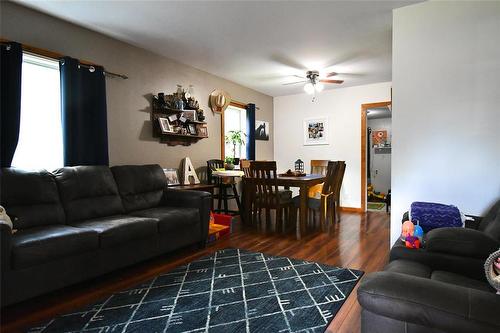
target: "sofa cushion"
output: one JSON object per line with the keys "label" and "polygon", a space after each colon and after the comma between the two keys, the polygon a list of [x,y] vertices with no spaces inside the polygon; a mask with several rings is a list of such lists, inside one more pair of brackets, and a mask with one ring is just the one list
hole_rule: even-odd
{"label": "sofa cushion", "polygon": [[125,209],[128,212],[156,207],[162,203],[164,190],[167,184],[165,175],[162,169],[159,165],[127,165],[125,166],[116,166],[111,168],[114,177]]}
{"label": "sofa cushion", "polygon": [[486,282],[473,279],[457,274],[445,271],[436,270],[432,272],[431,279],[460,286],[489,292],[493,292],[495,290]]}
{"label": "sofa cushion", "polygon": [[140,238],[152,237],[158,233],[158,220],[154,219],[123,215],[118,215],[116,216],[112,216],[88,220],[74,224],[73,225],[74,227],[94,230],[99,234],[100,248],[107,248]]}
{"label": "sofa cushion", "polygon": [[65,215],[59,197],[58,189],[53,175],[45,170],[28,171],[14,168],[3,168],[0,172],[1,181],[0,204],[5,207],[7,212],[13,221],[14,229],[22,229],[39,226],[65,223]]}
{"label": "sofa cushion", "polygon": [[131,215],[159,219],[158,229],[160,233],[167,233],[188,226],[196,225],[200,223],[199,210],[200,209],[192,208],[164,207],[160,207],[132,212]]}
{"label": "sofa cushion", "polygon": [[69,224],[79,221],[102,217],[122,214],[124,212],[121,200],[112,174],[110,170],[107,166],[79,166],[75,167],[67,167],[59,169],[54,172],[60,193],[61,199],[66,215]]}
{"label": "sofa cushion", "polygon": [[98,233],[92,230],[77,228],[65,225],[48,225],[50,226],[35,227],[17,231],[12,237],[12,265],[14,269],[19,269],[44,263],[56,259],[98,249],[99,243]]}

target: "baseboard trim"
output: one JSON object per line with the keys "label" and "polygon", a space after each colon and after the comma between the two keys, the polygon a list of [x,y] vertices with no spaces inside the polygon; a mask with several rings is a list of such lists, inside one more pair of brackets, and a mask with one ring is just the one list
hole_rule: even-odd
{"label": "baseboard trim", "polygon": [[354,213],[363,214],[364,212],[361,208],[349,207],[344,207],[340,206],[339,209],[341,212],[345,212]]}

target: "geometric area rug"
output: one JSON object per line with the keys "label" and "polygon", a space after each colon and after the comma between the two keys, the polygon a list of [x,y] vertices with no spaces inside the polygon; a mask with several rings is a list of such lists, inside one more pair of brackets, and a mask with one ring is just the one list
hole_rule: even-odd
{"label": "geometric area rug", "polygon": [[27,331],[31,333],[48,332],[81,332],[104,333],[133,332],[288,332],[323,332],[336,314],[362,275],[362,271],[331,266],[307,261],[252,252],[246,250],[228,248],[214,253],[168,272],[127,290],[119,292],[78,311],[60,316]]}

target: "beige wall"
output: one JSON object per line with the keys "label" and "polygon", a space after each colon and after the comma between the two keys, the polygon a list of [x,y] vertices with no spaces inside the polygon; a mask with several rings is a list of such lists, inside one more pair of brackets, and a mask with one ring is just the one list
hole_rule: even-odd
{"label": "beige wall", "polygon": [[[208,108],[208,97],[210,92],[216,88],[226,90],[235,100],[246,103],[255,103],[259,109],[256,113],[256,119],[269,121],[273,129],[273,98],[219,77],[218,77],[92,31],[35,11],[11,3],[1,2],[0,35],[4,38],[65,54],[75,58],[87,60],[104,66],[107,70],[128,75],[128,80],[107,78],[107,96],[110,162],[112,165],[127,164],[158,163],[164,167],[178,167],[181,159],[189,155],[196,168],[206,165],[207,159],[220,157],[220,115],[214,115]],[[171,147],[160,143],[152,137],[150,117],[149,117],[151,93],[165,92],[170,93],[176,90],[176,84],[181,84],[186,87],[190,84],[194,85],[196,97],[207,118],[210,137],[188,147],[180,146]],[[256,141],[256,158],[261,159],[273,159],[273,130],[271,130],[270,141]]]}

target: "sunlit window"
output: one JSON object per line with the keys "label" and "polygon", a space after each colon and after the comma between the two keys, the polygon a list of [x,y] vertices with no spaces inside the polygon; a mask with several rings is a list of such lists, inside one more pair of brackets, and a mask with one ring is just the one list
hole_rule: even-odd
{"label": "sunlit window", "polygon": [[58,62],[29,54],[24,54],[22,68],[21,115],[19,139],[13,160],[12,166],[27,169],[43,168],[50,171],[63,166],[63,149],[60,96],[60,78]]}
{"label": "sunlit window", "polygon": [[[227,135],[231,131],[241,131],[246,134],[246,109],[230,106],[224,111],[224,134]],[[247,136],[242,136],[246,145],[236,146],[236,158],[245,159],[246,157],[246,150]],[[234,146],[230,143],[225,143],[225,157],[233,157],[233,152]]]}

